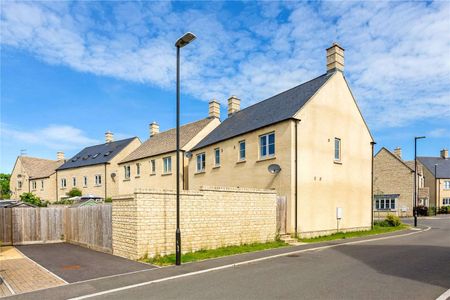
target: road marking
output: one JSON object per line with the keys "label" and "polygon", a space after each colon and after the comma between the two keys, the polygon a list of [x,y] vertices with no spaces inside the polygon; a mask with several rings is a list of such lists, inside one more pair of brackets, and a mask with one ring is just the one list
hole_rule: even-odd
{"label": "road marking", "polygon": [[382,237],[372,239],[357,241],[343,243],[312,248],[293,251],[270,256],[263,257],[251,260],[221,266],[203,270],[167,277],[154,280],[131,285],[95,293],[77,297],[68,299],[71,300],[80,300],[109,294],[117,292],[162,282],[185,277],[197,275],[214,271],[226,269],[249,264],[262,261],[286,256],[305,252],[309,252],[317,250],[322,250],[336,247],[344,245],[355,244],[389,239],[407,236],[428,231],[432,227],[427,227],[426,229],[419,231],[414,231],[406,234]]}
{"label": "road marking", "polygon": [[450,299],[450,289],[449,289],[440,296],[435,300],[445,300]]}
{"label": "road marking", "polygon": [[70,284],[68,282],[59,276],[49,270],[38,263],[27,256],[16,247],[14,247],[15,249],[27,259],[30,261],[43,269],[58,279],[62,281],[66,284]]}
{"label": "road marking", "polygon": [[6,278],[1,278],[3,279],[3,283],[5,284],[7,288],[11,293],[13,295],[17,294],[15,292],[5,279]]}

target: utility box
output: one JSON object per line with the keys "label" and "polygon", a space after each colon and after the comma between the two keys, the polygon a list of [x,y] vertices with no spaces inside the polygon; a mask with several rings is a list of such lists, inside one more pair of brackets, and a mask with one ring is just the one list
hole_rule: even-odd
{"label": "utility box", "polygon": [[339,220],[343,218],[343,209],[341,207],[337,207],[336,210],[336,218]]}

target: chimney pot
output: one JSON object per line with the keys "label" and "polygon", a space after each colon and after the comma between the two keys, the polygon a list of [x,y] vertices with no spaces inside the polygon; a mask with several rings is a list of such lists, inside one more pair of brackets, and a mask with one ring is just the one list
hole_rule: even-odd
{"label": "chimney pot", "polygon": [[220,105],[218,101],[214,99],[209,102],[209,117],[212,118],[219,118],[220,120]]}
{"label": "chimney pot", "polygon": [[332,71],[338,70],[342,72],[344,71],[344,48],[342,48],[339,44],[335,43],[333,43],[333,45],[327,49],[326,48],[327,69],[327,73],[330,72],[334,72]]}
{"label": "chimney pot", "polygon": [[231,96],[228,100],[228,116],[230,116],[234,113],[240,110],[240,102],[241,100],[235,96]]}
{"label": "chimney pot", "polygon": [[64,152],[60,151],[58,151],[57,154],[57,159],[58,161],[66,159],[65,158]]}
{"label": "chimney pot", "polygon": [[394,149],[394,154],[401,159],[402,159],[402,149],[399,147],[398,147]]}
{"label": "chimney pot", "polygon": [[154,121],[149,125],[150,137],[151,137],[159,133],[159,124],[155,121]]}
{"label": "chimney pot", "polygon": [[440,154],[441,158],[446,159],[448,159],[448,149],[442,149],[440,152]]}
{"label": "chimney pot", "polygon": [[105,134],[105,139],[106,143],[109,143],[114,141],[114,136],[112,132],[108,131]]}

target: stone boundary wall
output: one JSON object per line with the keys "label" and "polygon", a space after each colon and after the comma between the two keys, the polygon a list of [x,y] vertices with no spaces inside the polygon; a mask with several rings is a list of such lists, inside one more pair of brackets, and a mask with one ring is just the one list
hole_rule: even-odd
{"label": "stone boundary wall", "polygon": [[[245,243],[262,242],[274,240],[276,236],[276,208],[277,204],[276,191],[244,188],[212,187],[202,187],[197,191],[182,191],[180,201],[182,252],[187,252]],[[113,198],[112,222],[113,242],[113,254],[132,259],[136,259],[146,256],[165,255],[175,253],[176,207],[176,192],[171,190],[163,190],[137,189],[133,195],[118,196]]]}

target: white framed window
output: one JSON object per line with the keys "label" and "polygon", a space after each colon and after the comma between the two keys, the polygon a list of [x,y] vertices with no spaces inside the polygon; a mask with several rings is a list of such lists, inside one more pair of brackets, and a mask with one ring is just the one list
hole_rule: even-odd
{"label": "white framed window", "polygon": [[214,163],[216,167],[220,166],[220,148],[215,148],[214,151]]}
{"label": "white framed window", "polygon": [[67,187],[67,183],[66,178],[61,178],[61,186],[62,188],[66,188]]}
{"label": "white framed window", "polygon": [[199,172],[203,172],[205,171],[206,161],[206,157],[205,153],[199,153],[201,154],[197,154],[196,159],[196,171]]}
{"label": "white framed window", "polygon": [[260,158],[266,158],[273,157],[275,154],[275,133],[273,132],[271,133],[259,136],[260,142]]}
{"label": "white framed window", "polygon": [[44,189],[44,180],[41,180],[41,189]]}
{"label": "white framed window", "polygon": [[83,179],[83,186],[86,187],[87,187],[88,183],[88,179],[87,176],[84,176]]}
{"label": "white framed window", "polygon": [[33,181],[32,184],[32,189],[35,190],[36,190],[37,186],[37,182],[35,181]]}
{"label": "white framed window", "polygon": [[239,161],[245,161],[246,159],[246,144],[245,140],[239,142]]}
{"label": "white framed window", "polygon": [[136,163],[136,176],[140,176],[141,170],[141,164],[140,163]]}
{"label": "white framed window", "polygon": [[72,177],[72,185],[75,186],[77,185],[77,182],[76,177]]}
{"label": "white framed window", "polygon": [[156,159],[155,161],[154,159],[150,161],[150,164],[151,174],[155,174],[156,172]]}
{"label": "white framed window", "polygon": [[446,190],[450,189],[450,181],[444,181],[444,189],[446,189]]}
{"label": "white framed window", "polygon": [[101,186],[102,182],[102,178],[101,175],[95,175],[95,185],[97,186]]}
{"label": "white framed window", "polygon": [[22,187],[22,181],[18,181],[17,184],[18,189],[21,189]]}
{"label": "white framed window", "polygon": [[396,204],[397,200],[397,198],[395,197],[376,196],[375,199],[375,209],[378,210],[395,210],[397,206]]}
{"label": "white framed window", "polygon": [[450,198],[443,198],[443,205],[448,206],[446,205],[450,205]]}
{"label": "white framed window", "polygon": [[163,170],[164,174],[167,174],[172,172],[172,170],[171,157],[167,157],[163,158]]}
{"label": "white framed window", "polygon": [[124,168],[124,175],[125,179],[130,179],[131,174],[131,170],[130,165],[125,165]]}
{"label": "white framed window", "polygon": [[334,143],[334,160],[337,161],[341,161],[341,139],[339,138],[335,138]]}

